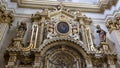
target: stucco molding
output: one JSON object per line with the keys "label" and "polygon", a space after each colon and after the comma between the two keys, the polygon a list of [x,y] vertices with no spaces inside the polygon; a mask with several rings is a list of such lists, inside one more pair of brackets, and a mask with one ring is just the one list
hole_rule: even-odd
{"label": "stucco molding", "polygon": [[[101,13],[105,11],[105,9],[110,9],[112,5],[115,5],[116,4],[118,0],[101,0],[97,3],[99,4],[91,4],[79,3],[75,3],[65,2],[61,3],[63,4],[65,8],[67,8],[71,10],[80,10],[82,12],[96,12]],[[44,1],[34,0],[11,0],[12,2],[16,2],[17,3],[19,7],[26,8],[34,8],[38,9],[41,8],[56,9],[57,7],[60,3],[61,2],[53,1],[49,1],[49,4],[48,1]]]}

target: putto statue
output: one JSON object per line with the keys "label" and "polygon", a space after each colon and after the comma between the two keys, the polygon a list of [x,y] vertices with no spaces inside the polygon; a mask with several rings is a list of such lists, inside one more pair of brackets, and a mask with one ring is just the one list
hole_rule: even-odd
{"label": "putto statue", "polygon": [[96,26],[97,30],[97,33],[99,33],[99,36],[100,42],[105,42],[106,40],[106,32],[105,31],[101,29],[100,25],[98,25]]}

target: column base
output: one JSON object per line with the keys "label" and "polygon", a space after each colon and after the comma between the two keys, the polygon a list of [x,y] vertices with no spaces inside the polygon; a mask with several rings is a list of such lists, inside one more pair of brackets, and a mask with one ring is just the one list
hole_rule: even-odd
{"label": "column base", "polygon": [[40,68],[40,63],[35,63],[33,66],[33,68]]}
{"label": "column base", "polygon": [[8,62],[8,65],[5,66],[5,68],[14,68],[15,66],[14,67],[14,62]]}
{"label": "column base", "polygon": [[116,68],[116,66],[114,65],[109,65],[109,68]]}
{"label": "column base", "polygon": [[14,68],[14,66],[12,65],[6,65],[5,68]]}
{"label": "column base", "polygon": [[87,64],[87,67],[85,68],[93,68],[92,65],[93,64]]}

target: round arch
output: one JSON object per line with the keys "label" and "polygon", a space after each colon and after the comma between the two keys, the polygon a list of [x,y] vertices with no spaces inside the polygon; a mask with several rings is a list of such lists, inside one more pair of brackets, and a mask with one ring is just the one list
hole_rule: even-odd
{"label": "round arch", "polygon": [[72,55],[70,56],[75,57],[77,55],[79,58],[78,54],[82,56],[83,58],[81,59],[84,59],[86,65],[87,63],[86,59],[87,61],[88,59],[88,55],[85,49],[84,48],[83,44],[77,42],[72,40],[73,41],[69,40],[51,40],[53,41],[49,41],[46,43],[41,45],[40,52],[41,52],[41,56],[45,56],[44,57],[46,56],[51,57],[49,56],[53,56],[60,53],[59,50],[60,52],[60,48],[62,52],[62,48],[63,50],[63,52],[67,53],[69,56]]}

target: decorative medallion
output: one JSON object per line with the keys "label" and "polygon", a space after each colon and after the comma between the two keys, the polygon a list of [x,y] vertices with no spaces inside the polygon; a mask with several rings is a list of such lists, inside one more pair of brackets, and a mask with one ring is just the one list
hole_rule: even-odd
{"label": "decorative medallion", "polygon": [[65,34],[66,33],[69,31],[69,25],[65,22],[60,22],[57,24],[57,28],[58,32]]}

